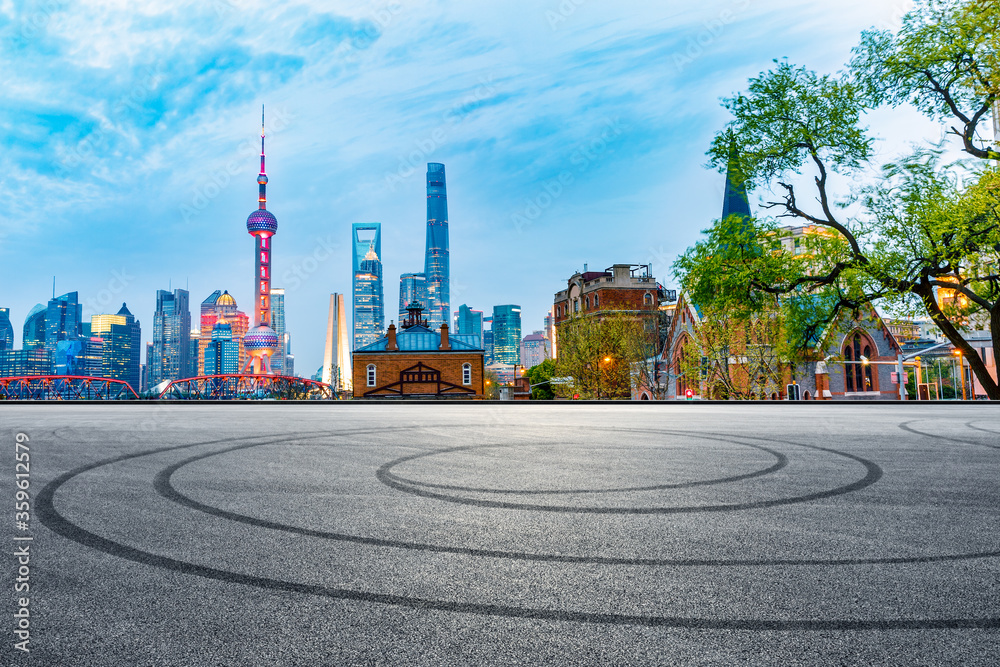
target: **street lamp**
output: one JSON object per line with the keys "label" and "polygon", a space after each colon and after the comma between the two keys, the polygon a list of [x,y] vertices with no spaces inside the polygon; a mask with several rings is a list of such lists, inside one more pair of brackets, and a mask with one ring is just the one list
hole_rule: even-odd
{"label": "street lamp", "polygon": [[952,352],[958,357],[959,367],[959,372],[961,380],[962,390],[962,399],[963,401],[967,400],[965,376],[964,359],[961,349],[956,349]]}

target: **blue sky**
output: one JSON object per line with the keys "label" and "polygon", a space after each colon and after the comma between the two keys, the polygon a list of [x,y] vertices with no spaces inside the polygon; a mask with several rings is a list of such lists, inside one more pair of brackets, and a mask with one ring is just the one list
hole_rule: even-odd
{"label": "blue sky", "polygon": [[[422,270],[425,226],[424,174],[427,162],[445,162],[448,176],[453,310],[462,302],[488,312],[494,304],[520,303],[525,334],[539,328],[555,294],[584,263],[597,270],[615,263],[652,263],[655,276],[670,287],[669,265],[720,213],[724,177],[704,167],[709,141],[728,119],[719,99],[744,88],[747,80],[783,57],[823,72],[840,70],[861,30],[873,26],[895,28],[910,2],[887,0],[799,3],[770,0],[709,0],[699,3],[587,0],[324,2],[57,0],[1,2],[0,191],[0,306],[10,307],[19,347],[21,324],[31,307],[57,293],[77,290],[88,315],[116,311],[124,300],[142,323],[144,340],[151,340],[155,290],[188,286],[195,304],[216,289],[228,289],[250,313],[253,242],[244,219],[255,207],[260,104],[268,106],[268,206],[280,223],[274,246],[274,286],[286,288],[286,318],[299,374],[310,376],[321,363],[328,294],[350,291],[350,231],[352,222],[381,221],[387,319],[395,315],[399,273]],[[912,116],[878,113],[869,120],[888,157],[908,140],[939,139],[939,129]]]}

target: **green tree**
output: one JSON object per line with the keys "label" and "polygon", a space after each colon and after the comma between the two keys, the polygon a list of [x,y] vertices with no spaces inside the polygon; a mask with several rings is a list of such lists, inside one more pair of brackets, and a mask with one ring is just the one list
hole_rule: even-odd
{"label": "green tree", "polygon": [[534,366],[528,369],[527,374],[531,385],[540,385],[531,389],[531,400],[552,400],[555,394],[548,382],[555,374],[556,365],[552,359],[545,359],[542,363]]}
{"label": "green tree", "polygon": [[[1000,399],[1000,387],[960,332],[979,320],[992,331],[995,362],[1000,363],[1000,173],[986,161],[1000,156],[981,135],[986,115],[1000,97],[997,35],[1000,30],[1000,4],[983,0],[945,1],[925,0],[906,16],[898,33],[872,30],[864,32],[846,73],[826,76],[784,62],[750,80],[747,91],[723,102],[734,118],[712,143],[709,162],[722,170],[732,165],[731,146],[738,141],[737,179],[748,187],[771,186],[781,195],[762,204],[775,217],[769,220],[725,220],[717,222],[702,241],[680,258],[673,268],[696,303],[740,308],[748,314],[758,310],[767,295],[780,295],[791,337],[801,348],[843,309],[859,310],[873,300],[897,314],[926,313],[964,356],[991,399]],[[919,147],[910,155],[884,165],[875,163],[874,140],[862,124],[863,115],[877,107],[907,104],[947,126],[969,158],[949,165],[942,160],[943,147]],[[810,253],[797,255],[781,251],[777,218],[815,226]],[[870,169],[882,169],[879,181],[838,197],[833,181],[861,180]],[[812,176],[808,198],[801,197],[792,177],[806,173]],[[939,289],[953,289],[959,294],[953,305],[943,305],[936,296]]]}
{"label": "green tree", "polygon": [[557,375],[574,377],[573,384],[560,386],[554,390],[560,397],[578,394],[583,398],[629,398],[638,374],[649,368],[649,362],[659,351],[656,313],[642,319],[619,311],[576,316],[560,324],[557,336],[558,344],[558,357],[555,364]]}

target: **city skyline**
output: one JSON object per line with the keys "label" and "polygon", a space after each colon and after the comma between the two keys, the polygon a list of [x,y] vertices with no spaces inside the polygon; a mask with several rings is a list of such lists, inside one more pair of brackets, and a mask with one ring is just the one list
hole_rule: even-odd
{"label": "city skyline", "polygon": [[[9,308],[15,335],[34,304],[48,300],[54,273],[60,292],[78,291],[84,319],[128,303],[139,321],[152,322],[156,291],[172,282],[200,295],[226,285],[242,304],[254,297],[241,277],[253,270],[244,246],[234,243],[252,183],[256,138],[251,131],[260,102],[268,102],[270,132],[281,137],[270,158],[283,177],[271,192],[288,224],[274,269],[274,286],[286,288],[287,330],[295,333],[302,376],[321,365],[328,293],[349,291],[350,251],[345,229],[358,220],[379,219],[385,224],[384,262],[395,270],[418,269],[424,256],[423,166],[440,161],[452,172],[451,301],[488,311],[494,304],[522,303],[525,331],[538,329],[561,280],[586,262],[604,267],[623,256],[647,262],[670,284],[669,265],[716,216],[725,177],[703,168],[709,140],[728,118],[718,99],[745,88],[746,80],[782,56],[822,72],[839,70],[862,28],[895,26],[909,4],[853,2],[834,8],[737,1],[708,3],[689,9],[582,5],[566,13],[558,6],[439,6],[426,13],[375,7],[340,17],[306,7],[272,8],[248,2],[247,13],[208,7],[182,12],[146,8],[158,21],[112,32],[120,10],[90,12],[70,6],[19,16],[7,26],[13,78],[29,80],[0,112],[9,126],[24,130],[5,136],[12,209],[0,226],[0,259],[7,268],[0,305]],[[921,120],[873,115],[870,122],[888,154],[939,130]],[[159,35],[172,29],[191,36],[190,58],[183,62],[161,46]],[[257,44],[244,18],[293,36]],[[80,32],[93,44],[85,58],[71,57]],[[198,243],[170,242],[195,228]],[[253,77],[237,91],[228,82],[243,75]],[[810,36],[819,28],[825,36],[819,45]]]}

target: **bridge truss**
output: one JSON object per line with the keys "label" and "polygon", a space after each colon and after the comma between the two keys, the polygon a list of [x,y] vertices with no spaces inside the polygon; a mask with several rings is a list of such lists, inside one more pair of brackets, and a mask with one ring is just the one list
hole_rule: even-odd
{"label": "bridge truss", "polygon": [[137,400],[138,396],[131,386],[122,380],[84,376],[21,376],[0,378],[0,400],[129,400]]}
{"label": "bridge truss", "polygon": [[331,385],[298,377],[248,374],[225,374],[202,376],[171,381],[157,397],[163,400],[332,400],[334,395]]}

